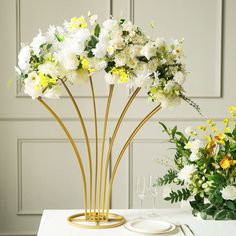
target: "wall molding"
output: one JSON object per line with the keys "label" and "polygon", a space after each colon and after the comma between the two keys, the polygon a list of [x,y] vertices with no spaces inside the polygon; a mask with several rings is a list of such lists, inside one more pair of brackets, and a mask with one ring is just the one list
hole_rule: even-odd
{"label": "wall molding", "polygon": [[16,232],[12,233],[10,232],[8,233],[0,233],[0,236],[37,236],[37,235],[36,231],[35,233],[29,233],[27,232],[23,233],[25,232],[21,233],[14,233]]}
{"label": "wall molding", "polygon": [[[200,117],[178,118],[165,117],[151,118],[148,122],[166,121],[170,121],[170,122],[174,121],[179,122],[192,122],[190,121],[197,122],[203,122],[209,119],[211,119],[215,121],[221,121],[226,117],[212,117],[206,116],[208,117]],[[27,121],[28,122],[54,122],[56,121],[52,118],[42,117],[4,117],[0,118],[0,122],[23,122]],[[65,118],[61,118],[62,121],[69,122],[78,122],[78,118],[67,117],[63,117]],[[139,118],[124,118],[123,121],[126,122],[135,122],[139,121],[143,118],[141,117]],[[94,120],[93,118],[85,117],[84,120],[86,122],[93,122]],[[113,117],[109,118],[108,119],[109,122],[114,122],[118,121],[118,118],[111,118]],[[97,121],[99,122],[103,122],[104,118],[97,117]]]}
{"label": "wall molding", "polygon": [[[17,141],[17,210],[16,215],[19,216],[41,216],[43,210],[41,211],[28,211],[24,210],[23,205],[23,183],[22,176],[23,172],[22,167],[23,157],[22,148],[23,144],[28,143],[69,143],[68,139],[47,138],[30,138],[32,139],[26,138],[18,138]],[[86,143],[85,139],[81,138],[79,139],[74,139],[74,140],[77,144],[80,143]],[[105,139],[105,149],[109,142],[110,142],[110,138],[106,138],[108,139]],[[108,178],[110,178],[111,169],[111,165],[109,165]],[[95,139],[90,139],[90,143],[95,143]],[[102,139],[98,139],[98,143],[102,143]]]}

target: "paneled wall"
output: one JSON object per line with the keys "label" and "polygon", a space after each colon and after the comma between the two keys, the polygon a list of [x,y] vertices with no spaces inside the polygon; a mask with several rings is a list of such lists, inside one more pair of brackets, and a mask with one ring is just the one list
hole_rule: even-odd
{"label": "paneled wall", "polygon": [[[29,43],[40,27],[44,31],[49,24],[61,24],[66,19],[83,14],[87,14],[88,10],[99,15],[101,21],[111,15],[118,16],[122,15],[142,27],[151,34],[169,38],[185,38],[185,47],[186,61],[190,74],[186,86],[187,94],[191,97],[201,106],[204,117],[200,117],[194,110],[185,103],[173,110],[163,110],[144,127],[130,145],[122,160],[114,186],[112,200],[112,208],[139,208],[139,202],[135,194],[135,181],[137,177],[150,175],[161,176],[167,167],[162,164],[163,160],[171,160],[174,151],[169,150],[170,145],[166,141],[166,136],[162,134],[158,121],[164,121],[170,126],[178,125],[182,129],[187,126],[200,124],[203,120],[212,118],[218,121],[223,117],[228,106],[236,103],[236,81],[234,73],[236,53],[235,0],[127,0],[59,0],[0,0],[0,28],[1,32],[0,41],[0,145],[0,235],[36,235],[43,209],[75,209],[83,207],[83,194],[80,188],[82,184],[78,167],[71,148],[60,128],[41,105],[21,93],[15,81],[14,68],[19,47],[21,41]],[[147,102],[144,94],[140,94],[128,112],[120,130],[112,153],[113,161],[119,152],[122,145],[140,120],[154,105]],[[86,158],[85,141],[81,133],[81,128],[69,98],[65,96],[59,101],[48,101],[57,110],[79,146],[83,158]],[[94,146],[94,130],[92,105],[89,88],[85,85],[74,91],[84,116],[93,148]],[[110,115],[106,147],[121,110],[129,96],[128,90],[119,86],[115,88]],[[95,77],[95,92],[97,96],[98,114],[99,141],[101,144],[104,111],[109,87],[102,82],[103,73]],[[180,207],[170,205],[162,199],[163,192],[162,188],[158,197],[158,207]],[[148,195],[144,201],[144,207],[151,207],[151,199]],[[155,24],[155,28],[151,29],[150,24],[152,20]]]}

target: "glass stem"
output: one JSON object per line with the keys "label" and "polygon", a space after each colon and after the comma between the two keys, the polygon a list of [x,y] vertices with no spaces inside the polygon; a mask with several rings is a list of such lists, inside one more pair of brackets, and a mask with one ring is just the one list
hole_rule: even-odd
{"label": "glass stem", "polygon": [[140,205],[142,210],[143,205],[142,207],[143,204],[143,201],[141,200],[140,201]]}
{"label": "glass stem", "polygon": [[153,197],[153,209],[156,209],[156,197]]}

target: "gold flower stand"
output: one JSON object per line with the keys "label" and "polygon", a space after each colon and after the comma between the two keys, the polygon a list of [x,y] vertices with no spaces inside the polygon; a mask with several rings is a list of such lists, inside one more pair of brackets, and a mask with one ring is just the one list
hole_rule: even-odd
{"label": "gold flower stand", "polygon": [[[89,75],[89,80],[92,96],[94,118],[95,138],[95,156],[94,160],[95,166],[93,169],[90,144],[86,127],[78,105],[74,97],[66,84],[66,80],[60,78],[62,86],[63,85],[71,100],[81,124],[87,148],[87,152],[89,167],[89,183],[87,183],[85,171],[79,150],[69,131],[54,110],[44,101],[42,97],[39,97],[38,100],[51,114],[58,123],[65,133],[73,149],[77,159],[81,173],[83,183],[84,199],[84,212],[77,214],[71,216],[67,218],[68,223],[76,227],[94,229],[111,228],[119,226],[125,223],[125,218],[117,214],[110,213],[111,193],[114,179],[119,165],[124,153],[135,136],[145,123],[161,109],[161,104],[157,105],[153,110],[144,117],[133,131],[122,148],[115,162],[115,164],[110,176],[109,184],[107,184],[109,164],[111,160],[111,154],[114,142],[125,115],[130,106],[141,89],[138,87],[131,95],[123,109],[119,117],[112,135],[107,153],[105,155],[104,151],[108,118],[112,97],[115,85],[110,85],[105,113],[100,158],[98,152],[98,133],[97,122],[96,101],[92,77]],[[89,195],[88,192],[88,187],[89,189]]]}

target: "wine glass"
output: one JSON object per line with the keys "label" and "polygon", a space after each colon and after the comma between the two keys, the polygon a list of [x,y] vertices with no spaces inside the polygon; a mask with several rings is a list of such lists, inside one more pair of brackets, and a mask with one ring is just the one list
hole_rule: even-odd
{"label": "wine glass", "polygon": [[148,190],[152,197],[152,201],[153,209],[151,213],[150,212],[149,216],[157,216],[159,215],[155,212],[156,210],[156,201],[158,194],[159,190],[158,192],[158,185],[156,184],[156,180],[157,178],[150,175],[149,177],[149,181]]}
{"label": "wine glass", "polygon": [[146,195],[146,182],[145,177],[138,177],[136,181],[136,193],[140,201],[140,206],[142,209],[143,205],[143,201]]}

